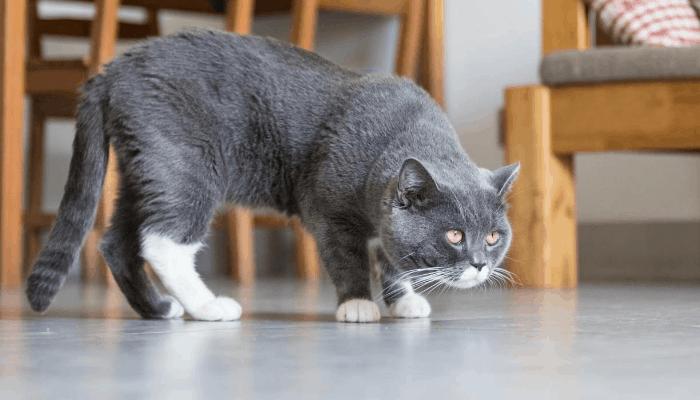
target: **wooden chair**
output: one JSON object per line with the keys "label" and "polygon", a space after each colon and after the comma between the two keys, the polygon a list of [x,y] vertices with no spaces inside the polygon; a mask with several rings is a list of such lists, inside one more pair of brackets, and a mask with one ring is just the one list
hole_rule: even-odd
{"label": "wooden chair", "polygon": [[[43,19],[38,16],[38,0],[30,0],[28,16],[29,58],[27,65],[27,92],[31,98],[30,124],[28,198],[25,216],[25,262],[30,265],[38,253],[41,234],[52,225],[55,215],[42,211],[41,204],[43,193],[43,168],[45,137],[45,126],[47,118],[73,118],[77,100],[77,88],[90,75],[99,71],[99,66],[113,57],[117,37],[125,39],[139,39],[159,35],[158,12],[164,9],[209,13],[217,12],[204,1],[188,2],[169,0],[95,0],[96,14],[94,21],[61,18]],[[230,256],[230,267],[234,277],[241,283],[251,283],[254,277],[253,258],[253,225],[272,227],[286,226],[289,221],[280,217],[268,215],[252,215],[251,211],[235,208],[225,219],[231,237]],[[100,237],[108,222],[116,187],[116,172],[112,165],[105,182],[105,188],[94,230],[88,236],[83,253],[84,261],[83,277],[87,279],[103,279],[107,276],[97,249]],[[91,37],[91,55],[85,59],[65,60],[50,60],[42,57],[41,41],[46,36]],[[225,12],[226,29],[243,34],[249,33],[253,16],[253,0],[231,0]],[[146,11],[147,18],[144,23],[126,23],[117,21],[117,11],[120,4],[141,7]],[[311,272],[300,274],[311,279],[317,277],[319,268],[313,264],[315,249],[308,244],[308,234],[298,247],[303,254],[296,258]],[[290,10],[290,0],[270,0],[259,2],[256,13],[261,15]],[[303,233],[299,224],[294,224],[297,235]],[[77,0],[87,2],[93,0]]]}
{"label": "wooden chair", "polygon": [[440,104],[444,104],[443,70],[444,0],[402,0],[380,1],[350,0],[295,0],[293,11],[293,24],[291,40],[300,47],[310,50],[314,48],[315,31],[318,12],[320,10],[382,15],[399,15],[401,26],[395,64],[395,73],[412,79],[419,78],[423,85]]}
{"label": "wooden chair", "polygon": [[574,155],[581,152],[622,151],[697,151],[700,147],[700,70],[682,67],[700,58],[700,49],[619,48],[597,49],[590,46],[592,25],[583,0],[543,0],[542,48],[545,57],[541,69],[543,84],[508,88],[505,94],[505,141],[507,162],[521,161],[522,169],[511,198],[511,219],[514,229],[514,239],[509,268],[518,275],[525,286],[562,288],[577,286],[577,260]]}
{"label": "wooden chair", "polygon": [[[41,211],[44,128],[46,117],[72,117],[76,105],[75,89],[91,73],[98,71],[99,65],[112,56],[116,33],[111,36],[111,50],[99,52],[104,56],[99,63],[93,56],[89,60],[53,61],[41,59],[40,40],[43,35],[86,36],[90,30],[90,22],[63,19],[50,21],[38,19],[35,3],[30,8],[30,60],[28,64],[27,92],[32,96],[29,186],[26,220],[27,242],[27,261],[31,262],[38,251],[40,233],[53,223],[54,216]],[[292,41],[307,50],[312,48],[318,9],[383,14],[395,14],[401,16],[402,28],[396,66],[397,73],[412,78],[416,77],[418,66],[423,66],[422,76],[424,84],[439,102],[443,102],[442,75],[442,44],[443,0],[401,0],[389,2],[333,1],[329,0],[313,1],[302,0],[295,3]],[[279,215],[254,213],[250,210],[236,207],[217,220],[217,225],[226,227],[229,237],[229,268],[234,279],[243,284],[254,283],[254,227],[279,228],[292,227],[296,240],[296,255],[297,275],[308,280],[316,280],[320,275],[320,266],[314,241],[297,219],[290,220]],[[204,2],[184,2],[173,0],[122,0],[121,4],[146,8],[148,17],[144,24],[119,23],[119,37],[135,39],[158,34],[157,12],[164,9],[199,12],[216,12]],[[276,13],[291,9],[290,0],[232,0],[227,2],[225,21],[226,29],[241,34],[251,33],[253,15]],[[102,230],[106,226],[114,193],[116,176],[113,171],[110,180],[103,198],[95,229],[86,242],[86,277],[92,277],[105,269],[96,267],[101,260],[97,254],[97,244]],[[116,28],[116,10],[121,2],[114,0],[101,0],[96,3],[106,11],[97,13],[113,13]],[[420,36],[423,25],[427,27],[423,48],[426,63],[419,64]],[[94,30],[101,20],[97,17],[93,25],[91,49],[99,49],[98,37]],[[99,39],[106,40],[103,34]]]}

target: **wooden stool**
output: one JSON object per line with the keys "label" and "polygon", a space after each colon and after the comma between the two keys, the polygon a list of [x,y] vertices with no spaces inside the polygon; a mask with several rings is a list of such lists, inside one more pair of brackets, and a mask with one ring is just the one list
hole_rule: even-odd
{"label": "wooden stool", "polygon": [[[323,10],[382,15],[399,15],[401,26],[395,64],[395,74],[416,80],[419,76],[419,67],[423,67],[420,71],[421,83],[440,105],[444,105],[443,68],[444,0],[403,0],[381,1],[351,0],[294,0],[293,11],[292,42],[307,50],[313,50],[318,10]],[[423,54],[419,54],[422,46]]]}
{"label": "wooden stool", "polygon": [[[101,66],[113,57],[119,28],[124,38],[139,38],[158,34],[156,9],[147,9],[147,21],[143,24],[119,23],[118,18],[119,0],[95,0],[95,16],[93,21],[69,19],[41,19],[38,14],[38,0],[29,0],[28,18],[29,56],[26,68],[26,91],[31,101],[27,208],[25,214],[26,255],[24,260],[29,266],[34,260],[40,247],[40,234],[52,225],[55,215],[42,211],[44,150],[45,142],[45,123],[48,118],[73,118],[77,102],[77,89],[84,80],[100,71]],[[107,225],[112,211],[112,204],[116,195],[117,177],[115,158],[112,153],[107,170],[103,192],[94,228],[88,235],[83,252],[84,262],[83,277],[87,279],[104,279],[107,275],[98,251],[99,238]],[[42,57],[41,38],[50,35],[81,37],[90,37],[90,53],[86,59],[68,60],[49,60]]]}

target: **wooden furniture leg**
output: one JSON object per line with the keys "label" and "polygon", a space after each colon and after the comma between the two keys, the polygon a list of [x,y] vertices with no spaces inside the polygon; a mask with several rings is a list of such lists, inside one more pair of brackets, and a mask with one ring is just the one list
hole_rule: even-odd
{"label": "wooden furniture leg", "polygon": [[23,132],[25,65],[26,0],[0,0],[0,95],[2,100],[0,104],[0,289],[20,287],[23,249],[22,240],[22,216],[23,156]]}
{"label": "wooden furniture leg", "polygon": [[[295,238],[296,270],[299,277],[306,280],[315,281],[319,279],[321,274],[320,268],[320,261],[315,240],[312,235],[306,231],[298,218],[292,220],[292,226]],[[293,3],[292,14],[292,24],[291,41],[299,47],[310,51],[314,49],[316,27],[318,15],[319,0],[297,0]]]}
{"label": "wooden furniture leg", "polygon": [[445,107],[444,82],[444,0],[426,0],[425,23],[425,30],[423,48],[421,82],[423,86],[442,107]]}
{"label": "wooden furniture leg", "polygon": [[424,9],[424,0],[407,0],[405,12],[401,15],[400,26],[399,45],[395,64],[396,74],[415,80],[416,76],[418,55],[420,47],[421,28]]}
{"label": "wooden furniture leg", "polygon": [[[245,286],[254,284],[255,278],[254,220],[253,211],[239,207],[234,207],[226,213],[226,223],[229,240],[229,268],[232,278],[240,284]],[[229,0],[227,4],[225,26],[228,31],[240,34],[249,34],[252,29],[255,1],[251,0]]]}
{"label": "wooden furniture leg", "polygon": [[160,36],[161,29],[158,17],[158,9],[154,8],[148,8],[146,11],[146,23],[149,29],[149,36],[155,37]]}
{"label": "wooden furniture leg", "polygon": [[314,50],[315,35],[318,12],[319,0],[297,0],[293,2],[292,11],[292,26],[291,41],[299,47],[308,50]]}
{"label": "wooden furniture leg", "polygon": [[227,31],[243,35],[251,33],[255,2],[254,0],[229,0],[227,4],[225,26]]}
{"label": "wooden furniture leg", "polygon": [[254,283],[255,277],[254,246],[254,234],[253,213],[251,210],[239,207],[236,207],[227,212],[226,219],[227,229],[229,237],[229,262],[231,274],[234,279],[242,285],[250,285]]}
{"label": "wooden furniture leg", "polygon": [[508,163],[520,161],[522,170],[510,198],[511,206],[511,220],[514,231],[514,239],[508,262],[509,269],[516,274],[525,286],[532,287],[567,288],[575,287],[577,282],[576,214],[575,205],[575,186],[572,154],[555,154],[552,147],[551,115],[550,110],[550,90],[542,85],[509,89],[506,93],[506,157]]}
{"label": "wooden furniture leg", "polygon": [[[39,107],[38,102],[33,101],[31,105],[29,140],[28,179],[27,205],[26,218],[30,220],[35,220],[41,217],[42,211],[43,190],[44,178],[44,155],[46,116]],[[25,238],[26,242],[25,263],[25,267],[31,267],[40,249],[40,243],[41,229],[32,224],[25,222]]]}
{"label": "wooden furniture leg", "polygon": [[[116,196],[118,181],[118,177],[116,165],[116,158],[114,152],[110,149],[109,161],[105,178],[102,197],[99,204],[95,226],[87,237],[83,252],[85,265],[83,276],[89,279],[93,277],[100,277],[104,280],[108,276],[104,261],[98,252],[98,243],[109,222],[112,213],[114,200]],[[119,0],[95,0],[95,7],[96,11],[91,30],[91,41],[89,75],[93,75],[99,73],[103,64],[111,60],[114,55],[117,37]]]}
{"label": "wooden furniture leg", "polygon": [[292,224],[295,240],[296,265],[297,275],[301,278],[310,281],[317,281],[320,277],[320,261],[315,240],[312,235],[305,230],[297,217],[292,222]]}
{"label": "wooden furniture leg", "polygon": [[[29,147],[27,197],[27,208],[25,214],[24,229],[25,239],[24,270],[29,271],[40,249],[40,241],[41,229],[27,222],[39,217],[42,211],[43,189],[43,177],[46,114],[40,109],[39,102],[32,98],[29,116],[30,125],[29,136]],[[27,12],[28,17],[27,32],[29,40],[28,51],[30,59],[40,58],[42,54],[41,39],[37,31],[38,17],[38,0],[29,0]]]}
{"label": "wooden furniture leg", "polygon": [[38,4],[39,0],[28,0],[27,5],[28,6],[27,13],[28,17],[27,22],[27,35],[29,39],[28,47],[29,58],[40,57],[42,53],[41,38],[38,32],[38,27],[37,27],[39,19],[38,10]]}

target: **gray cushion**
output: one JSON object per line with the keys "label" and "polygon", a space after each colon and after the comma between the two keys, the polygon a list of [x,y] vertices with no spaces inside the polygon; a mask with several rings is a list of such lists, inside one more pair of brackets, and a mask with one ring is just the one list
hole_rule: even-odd
{"label": "gray cushion", "polygon": [[620,81],[658,80],[668,80],[690,78],[700,78],[700,46],[679,48],[637,47],[619,47],[603,47],[582,51],[567,51],[557,52],[544,57],[540,69],[541,80],[544,84],[555,85]]}

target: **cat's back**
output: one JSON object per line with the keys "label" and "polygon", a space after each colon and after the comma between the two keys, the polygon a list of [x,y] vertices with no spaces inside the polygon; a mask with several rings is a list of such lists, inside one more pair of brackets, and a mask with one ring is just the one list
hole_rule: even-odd
{"label": "cat's back", "polygon": [[105,74],[108,81],[134,80],[139,77],[195,81],[200,80],[217,81],[223,84],[247,84],[301,80],[310,85],[317,83],[344,79],[354,76],[354,74],[312,53],[275,39],[250,35],[243,36],[225,32],[209,30],[191,30],[164,37],[150,40],[131,49],[108,65]]}

